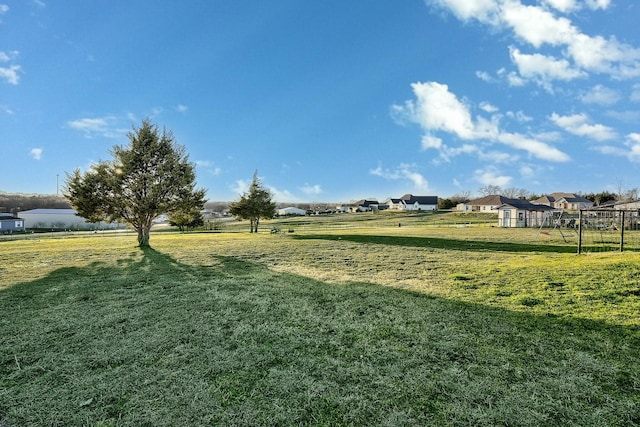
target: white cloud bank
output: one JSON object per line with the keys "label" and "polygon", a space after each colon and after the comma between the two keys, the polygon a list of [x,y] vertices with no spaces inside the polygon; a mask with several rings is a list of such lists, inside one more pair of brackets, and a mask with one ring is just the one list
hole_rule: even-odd
{"label": "white cloud bank", "polygon": [[65,126],[74,130],[82,132],[87,138],[101,137],[112,138],[120,138],[127,134],[129,130],[119,126],[120,120],[114,116],[103,116],[105,117],[89,118],[84,118],[68,121]]}
{"label": "white cloud bank", "polygon": [[[549,90],[551,80],[571,80],[584,77],[591,73],[605,74],[617,79],[626,79],[640,77],[640,49],[619,41],[614,37],[593,36],[583,33],[568,17],[558,15],[571,13],[581,9],[606,10],[610,5],[610,0],[546,0],[540,5],[523,4],[521,0],[425,0],[427,4],[450,11],[459,19],[466,22],[476,21],[498,30],[509,30],[517,41],[534,50],[545,48],[553,49],[554,57],[548,52],[524,52],[511,46],[511,58],[518,71],[516,74],[504,73],[511,85],[521,85],[527,81],[534,81]],[[477,72],[478,76],[486,81],[491,77],[485,72]]]}
{"label": "white cloud bank", "polygon": [[[480,142],[491,143],[500,143],[515,149],[524,151],[537,158],[555,162],[565,162],[569,160],[569,156],[556,148],[531,136],[515,133],[505,132],[499,128],[500,115],[493,115],[488,119],[480,116],[472,117],[471,106],[460,100],[454,93],[450,92],[448,86],[437,82],[413,83],[411,86],[417,100],[406,101],[404,105],[394,105],[391,110],[395,116],[410,122],[417,123],[425,133],[422,139],[422,149],[434,149],[439,150],[442,158],[446,160],[453,156],[464,153],[470,153],[482,151],[474,143]],[[439,132],[452,135],[465,142],[459,147],[450,147],[434,134]]]}
{"label": "white cloud bank", "polygon": [[610,127],[600,124],[590,124],[589,119],[586,114],[578,114],[567,116],[561,116],[555,113],[550,116],[550,120],[566,131],[574,135],[586,137],[598,141],[603,141],[615,139],[617,136],[616,132]]}
{"label": "white cloud bank", "polygon": [[314,185],[310,185],[305,183],[305,185],[301,187],[300,188],[300,189],[304,194],[309,195],[318,195],[323,193],[323,191],[320,185],[316,184]]}
{"label": "white cloud bank", "polygon": [[424,191],[429,191],[429,184],[427,179],[423,175],[416,171],[417,167],[415,164],[402,163],[395,169],[384,169],[380,166],[374,169],[370,170],[370,174],[388,180],[399,180],[411,182],[415,190]]}

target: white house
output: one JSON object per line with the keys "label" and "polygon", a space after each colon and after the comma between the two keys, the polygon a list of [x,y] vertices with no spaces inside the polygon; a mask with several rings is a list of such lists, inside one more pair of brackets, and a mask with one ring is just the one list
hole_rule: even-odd
{"label": "white house", "polygon": [[406,194],[398,199],[390,198],[388,202],[389,210],[421,211],[435,211],[438,207],[438,196],[415,196],[411,194]]}
{"label": "white house", "polygon": [[514,199],[510,202],[502,205],[498,208],[498,219],[500,227],[510,227],[514,228],[529,227],[541,227],[549,213],[554,211],[553,208],[545,205],[535,204],[525,200]]}
{"label": "white house", "polygon": [[500,195],[489,195],[477,199],[471,200],[467,202],[458,204],[456,207],[456,211],[467,212],[490,213],[497,213],[499,207],[514,200],[510,198]]}
{"label": "white house", "polygon": [[287,208],[278,209],[277,214],[277,215],[282,216],[303,216],[307,215],[305,210],[294,207],[285,207]]}
{"label": "white house", "polygon": [[375,200],[369,200],[363,199],[358,201],[344,204],[336,206],[336,212],[342,212],[340,213],[351,212],[366,212],[377,211],[379,207],[379,202]]}

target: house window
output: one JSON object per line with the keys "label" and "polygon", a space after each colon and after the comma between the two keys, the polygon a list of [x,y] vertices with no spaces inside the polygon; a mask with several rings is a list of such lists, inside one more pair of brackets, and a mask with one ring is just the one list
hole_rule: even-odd
{"label": "house window", "polygon": [[524,219],[523,212],[519,212],[518,215],[518,220],[521,221]]}

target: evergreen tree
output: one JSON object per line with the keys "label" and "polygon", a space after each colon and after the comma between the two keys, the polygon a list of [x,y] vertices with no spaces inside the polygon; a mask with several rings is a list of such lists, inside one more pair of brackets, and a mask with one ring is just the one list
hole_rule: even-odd
{"label": "evergreen tree", "polygon": [[67,175],[65,196],[79,215],[92,222],[109,221],[118,221],[127,223],[138,232],[138,243],[141,248],[149,247],[150,232],[153,220],[161,214],[170,214],[179,211],[201,210],[204,204],[205,189],[195,189],[195,166],[189,162],[184,147],[177,144],[171,132],[160,131],[148,119],[143,121],[141,126],[128,134],[130,142],[125,146],[114,146],[111,152],[113,160],[99,162],[82,174],[79,169]]}
{"label": "evergreen tree", "polygon": [[260,219],[270,219],[274,217],[276,212],[276,204],[272,200],[272,196],[268,189],[264,188],[257,175],[257,171],[254,171],[253,179],[248,192],[241,195],[239,200],[232,202],[229,206],[229,211],[239,219],[248,219],[250,222],[250,233],[257,233]]}

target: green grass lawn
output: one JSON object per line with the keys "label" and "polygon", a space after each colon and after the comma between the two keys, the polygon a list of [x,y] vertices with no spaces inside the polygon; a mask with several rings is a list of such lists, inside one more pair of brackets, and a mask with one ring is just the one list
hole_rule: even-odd
{"label": "green grass lawn", "polygon": [[0,426],[240,425],[253,426],[298,425],[622,426],[640,424],[640,253],[574,255],[574,248],[557,239],[533,240],[532,231],[468,227],[433,228],[407,218],[402,227],[367,222],[340,227],[327,223],[296,226],[294,233],[154,233],[151,239],[154,250],[140,251],[132,234],[0,242],[4,262],[0,267]]}

